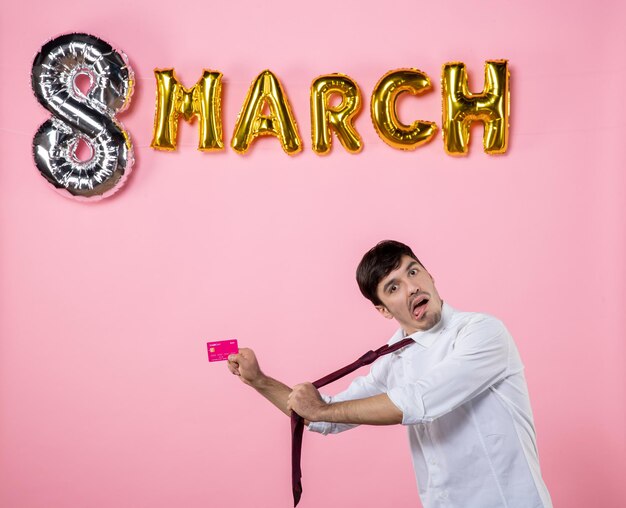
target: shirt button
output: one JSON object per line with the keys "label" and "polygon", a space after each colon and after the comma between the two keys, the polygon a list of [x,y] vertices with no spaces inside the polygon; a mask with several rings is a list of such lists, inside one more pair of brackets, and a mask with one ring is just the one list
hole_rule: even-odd
{"label": "shirt button", "polygon": [[448,497],[448,492],[446,491],[442,491],[439,493],[439,497],[442,499],[447,499]]}
{"label": "shirt button", "polygon": [[437,465],[437,461],[434,459],[430,459],[429,462],[430,465],[435,466]]}

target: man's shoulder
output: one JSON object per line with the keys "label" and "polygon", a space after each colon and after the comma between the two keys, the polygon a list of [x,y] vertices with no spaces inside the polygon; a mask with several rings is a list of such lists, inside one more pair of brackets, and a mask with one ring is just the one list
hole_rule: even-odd
{"label": "man's shoulder", "polygon": [[478,330],[495,333],[509,333],[503,322],[498,318],[490,314],[482,312],[473,312],[454,310],[450,318],[450,327],[460,333],[465,333]]}

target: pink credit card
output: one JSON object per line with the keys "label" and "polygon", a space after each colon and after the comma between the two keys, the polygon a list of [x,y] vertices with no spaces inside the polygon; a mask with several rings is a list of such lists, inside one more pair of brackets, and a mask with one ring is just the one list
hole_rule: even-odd
{"label": "pink credit card", "polygon": [[210,362],[227,360],[229,354],[238,354],[238,349],[237,340],[224,340],[226,341],[207,342],[208,358]]}

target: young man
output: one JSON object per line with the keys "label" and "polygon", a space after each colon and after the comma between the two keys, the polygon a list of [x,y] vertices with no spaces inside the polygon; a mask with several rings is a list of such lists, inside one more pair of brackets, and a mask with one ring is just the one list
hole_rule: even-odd
{"label": "young man", "polygon": [[500,321],[488,315],[457,311],[441,300],[431,276],[408,246],[394,241],[383,241],[365,254],[357,270],[357,280],[361,291],[385,318],[397,320],[400,327],[389,341],[390,345],[410,336],[415,342],[379,359],[373,364],[368,375],[355,379],[346,390],[333,397],[322,396],[311,383],[298,384],[293,389],[263,374],[252,350],[243,348],[239,354],[229,356],[228,368],[289,416],[291,410],[303,417],[310,430],[324,434],[341,432],[360,424],[380,425],[403,424],[407,428],[418,489],[424,507],[485,508],[544,508],[552,506],[549,494],[540,473],[532,414],[521,360],[512,338]]}

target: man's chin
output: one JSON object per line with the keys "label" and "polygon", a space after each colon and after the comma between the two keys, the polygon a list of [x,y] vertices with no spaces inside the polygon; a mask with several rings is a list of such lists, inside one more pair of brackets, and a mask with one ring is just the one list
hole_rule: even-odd
{"label": "man's chin", "polygon": [[437,312],[435,313],[431,312],[427,312],[422,316],[420,320],[415,320],[414,328],[416,328],[416,331],[426,331],[434,327],[441,319],[441,313]]}

